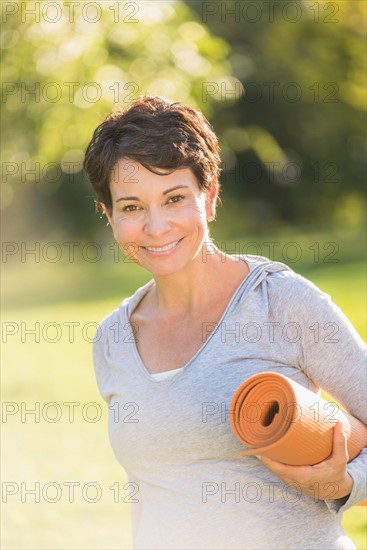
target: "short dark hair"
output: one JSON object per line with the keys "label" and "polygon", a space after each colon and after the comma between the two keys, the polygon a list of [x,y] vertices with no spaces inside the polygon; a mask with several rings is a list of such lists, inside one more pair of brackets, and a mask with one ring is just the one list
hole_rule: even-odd
{"label": "short dark hair", "polygon": [[142,96],[128,108],[111,113],[96,129],[86,151],[84,163],[84,167],[98,199],[95,204],[103,203],[107,210],[112,211],[112,201],[110,189],[110,183],[113,168],[122,157],[138,162],[151,172],[161,174],[157,169],[174,170],[181,168],[190,168],[196,177],[200,188],[208,191],[212,189],[213,175],[217,178],[219,191],[220,160],[218,142],[212,127],[201,112],[189,106],[158,96]]}

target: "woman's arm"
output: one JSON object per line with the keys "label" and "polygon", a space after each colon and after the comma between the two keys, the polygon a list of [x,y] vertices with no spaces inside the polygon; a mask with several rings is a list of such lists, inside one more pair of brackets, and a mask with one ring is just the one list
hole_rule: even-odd
{"label": "woman's arm", "polygon": [[[326,392],[351,414],[366,424],[367,420],[366,404],[367,400],[366,346],[350,322],[339,308],[331,300],[329,296],[321,291],[314,285],[302,277],[298,276],[288,281],[287,314],[303,328],[299,351],[301,368],[312,382]],[[306,494],[326,501],[331,509],[335,511],[344,510],[357,503],[367,499],[366,488],[367,482],[366,467],[367,449],[363,450],[354,460],[347,464],[348,458],[345,439],[341,424],[334,427],[333,452],[325,461],[313,466],[289,466],[267,459],[261,459],[264,464],[287,483],[298,483]]]}
{"label": "woman's arm", "polygon": [[342,423],[338,422],[334,427],[333,444],[333,449],[331,455],[325,460],[317,464],[310,466],[293,466],[284,464],[265,457],[258,457],[262,462],[288,485],[297,484],[303,493],[321,500],[335,500],[349,496],[352,491],[354,483],[353,479],[347,469],[348,456],[346,440],[343,431]]}

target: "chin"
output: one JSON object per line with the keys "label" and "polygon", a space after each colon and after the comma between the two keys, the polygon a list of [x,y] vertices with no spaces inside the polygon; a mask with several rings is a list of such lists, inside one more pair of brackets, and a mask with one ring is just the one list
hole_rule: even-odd
{"label": "chin", "polygon": [[161,277],[173,275],[180,272],[185,268],[187,264],[181,264],[176,263],[176,264],[156,266],[146,264],[139,264],[152,274],[153,278],[157,276]]}

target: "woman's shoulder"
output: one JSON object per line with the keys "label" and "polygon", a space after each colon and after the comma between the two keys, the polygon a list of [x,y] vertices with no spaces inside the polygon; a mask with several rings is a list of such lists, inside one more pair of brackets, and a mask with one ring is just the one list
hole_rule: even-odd
{"label": "woman's shoulder", "polygon": [[127,323],[130,317],[131,313],[144,296],[150,289],[154,282],[153,278],[152,280],[140,287],[138,287],[132,295],[123,298],[116,308],[114,309],[99,321],[97,332],[101,334],[105,335],[118,323]]}
{"label": "woman's shoulder", "polygon": [[278,298],[285,302],[289,302],[298,303],[302,301],[317,300],[321,299],[329,301],[331,297],[323,291],[310,280],[287,265],[283,263],[271,260],[268,258],[260,256],[246,256],[245,258],[250,267],[250,273],[257,282],[265,284],[267,288],[267,294],[274,299]]}

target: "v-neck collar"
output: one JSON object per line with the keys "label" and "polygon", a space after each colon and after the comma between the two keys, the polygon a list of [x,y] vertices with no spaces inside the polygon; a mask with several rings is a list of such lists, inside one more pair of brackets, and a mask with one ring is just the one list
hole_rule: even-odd
{"label": "v-neck collar", "polygon": [[[264,263],[271,262],[266,258],[260,257],[254,257],[250,255],[240,255],[240,259],[244,261],[248,264],[249,269],[248,273],[241,282],[233,294],[214,329],[203,344],[185,365],[178,370],[178,374],[161,380],[155,378],[146,367],[142,360],[136,345],[135,341],[131,342],[131,347],[136,364],[143,375],[151,382],[158,385],[169,385],[179,378],[184,375],[187,370],[197,358],[210,343],[218,328],[224,320],[236,299],[240,291],[247,287],[250,287],[256,277],[259,268],[263,268]],[[154,278],[143,286],[139,288],[131,298],[123,309],[123,318],[124,326],[130,323],[130,317],[133,311],[141,300],[154,284]],[[283,267],[289,269],[286,265]]]}

